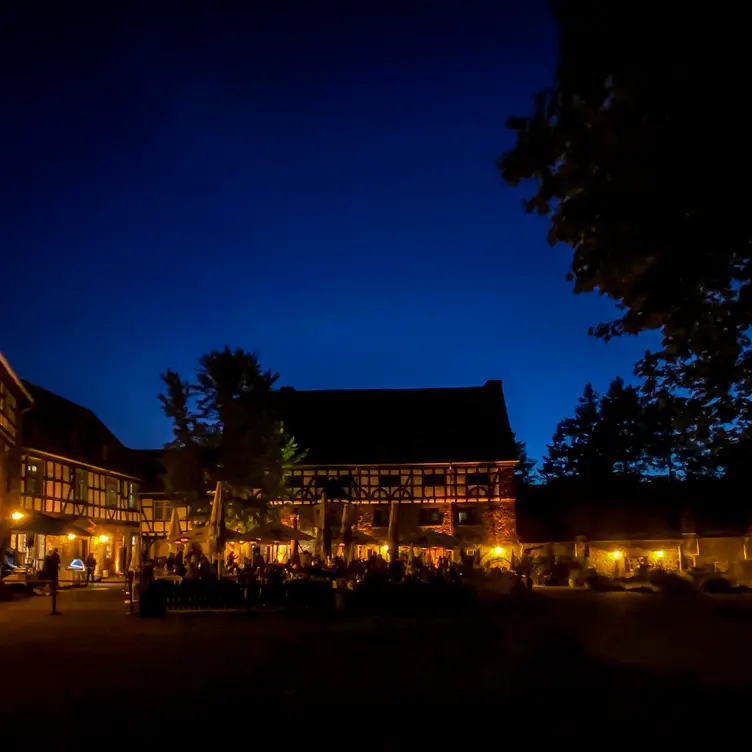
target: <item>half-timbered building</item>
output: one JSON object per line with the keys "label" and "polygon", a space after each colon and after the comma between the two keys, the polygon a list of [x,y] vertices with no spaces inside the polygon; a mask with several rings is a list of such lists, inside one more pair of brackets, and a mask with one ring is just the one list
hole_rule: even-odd
{"label": "half-timbered building", "polygon": [[358,528],[385,544],[392,502],[399,502],[399,529],[425,528],[453,534],[468,552],[507,547],[516,542],[513,471],[517,459],[500,381],[488,381],[482,387],[368,390],[283,391],[283,412],[286,428],[308,452],[303,464],[295,467],[288,481],[288,499],[283,502],[283,518],[298,516],[301,528],[312,528],[316,520],[313,510],[325,493],[331,502],[332,525],[337,528],[343,503],[358,503],[356,518]]}
{"label": "half-timbered building", "polygon": [[106,576],[124,571],[140,525],[139,479],[133,472],[133,456],[92,411],[28,382],[23,383],[35,403],[24,417],[24,430],[20,458],[20,487],[16,517],[12,522],[13,536],[12,547],[24,563],[39,567],[48,551],[57,547],[61,557],[61,579],[72,578],[71,562],[83,560],[92,550],[98,562],[98,574]]}
{"label": "half-timbered building", "polygon": [[[357,528],[373,537],[381,547],[386,545],[391,504],[398,501],[400,530],[424,528],[453,534],[468,553],[502,549],[516,543],[513,472],[517,456],[500,381],[488,381],[484,386],[464,388],[333,390],[302,391],[286,388],[279,391],[280,409],[287,430],[307,452],[303,462],[295,466],[288,480],[286,498],[277,502],[283,520],[313,534],[318,521],[320,503],[325,494],[333,530],[338,530],[344,504],[358,504],[355,519]],[[170,504],[157,492],[143,497],[144,534],[162,536],[169,526]],[[182,507],[179,514],[185,522],[186,508]]]}
{"label": "half-timbered building", "polygon": [[8,530],[14,513],[18,515],[17,509],[19,449],[21,441],[22,419],[23,414],[32,404],[31,395],[1,353],[0,356],[0,551],[4,552],[9,534]]}
{"label": "half-timbered building", "polygon": [[189,519],[188,506],[178,503],[165,492],[163,480],[164,469],[160,461],[162,450],[137,450],[133,452],[137,460],[139,474],[142,480],[140,504],[141,508],[141,532],[145,553],[152,558],[167,556],[169,550],[168,534],[173,512],[177,508],[180,531],[186,532],[192,529],[193,521]]}

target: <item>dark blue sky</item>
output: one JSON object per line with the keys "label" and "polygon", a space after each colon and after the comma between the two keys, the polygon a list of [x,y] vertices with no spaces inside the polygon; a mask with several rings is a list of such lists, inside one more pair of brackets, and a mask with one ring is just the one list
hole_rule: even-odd
{"label": "dark blue sky", "polygon": [[558,420],[569,414],[587,379],[602,389],[616,375],[627,376],[647,343],[633,339],[605,345],[587,337],[587,325],[612,317],[613,307],[601,298],[574,296],[565,278],[569,251],[545,244],[546,220],[525,215],[520,202],[533,186],[513,191],[502,183],[493,161],[513,143],[504,119],[530,110],[534,92],[552,81],[555,59],[555,31],[542,0],[516,4],[500,2],[269,2],[255,4],[183,3],[197,12],[170,13],[170,3],[129,3],[128,16],[108,17],[101,4],[92,4],[84,17],[24,12],[3,23],[3,91],[0,234],[3,257],[3,350],[20,375],[94,409],[127,444],[136,447],[161,445],[170,430],[158,406],[159,372],[168,367],[189,372],[200,353],[227,343],[256,351],[284,382],[299,388],[396,387],[471,385],[502,378],[513,428],[539,458]]}

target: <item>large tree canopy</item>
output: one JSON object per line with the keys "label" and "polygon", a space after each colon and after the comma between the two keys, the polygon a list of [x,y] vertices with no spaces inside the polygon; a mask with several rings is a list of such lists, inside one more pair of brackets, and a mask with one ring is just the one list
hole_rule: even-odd
{"label": "large tree canopy", "polygon": [[752,321],[752,225],[748,218],[752,186],[747,179],[752,163],[747,104],[750,49],[745,24],[730,4],[685,6],[676,14],[658,5],[622,0],[557,0],[553,5],[559,29],[559,53],[554,86],[536,96],[533,115],[508,120],[517,135],[515,147],[498,161],[504,178],[511,186],[528,179],[537,181],[537,191],[526,203],[527,210],[551,217],[549,242],[569,244],[574,250],[570,273],[576,293],[599,291],[615,300],[623,313],[618,320],[594,326],[593,334],[606,338],[656,329],[662,333],[662,348],[646,355],[637,368],[649,389],[692,396],[713,425],[729,430],[752,423],[748,397],[752,394],[752,355],[749,332]]}
{"label": "large tree canopy", "polygon": [[228,516],[236,525],[251,525],[260,520],[269,501],[283,498],[286,474],[290,466],[301,457],[293,438],[287,434],[277,412],[274,385],[279,375],[262,369],[256,356],[241,349],[231,350],[227,347],[221,351],[214,350],[201,358],[194,381],[184,381],[177,372],[168,370],[161,376],[167,390],[158,396],[168,418],[172,421],[174,438],[165,448],[166,485],[169,491],[187,500],[194,515],[206,510],[208,493],[222,480],[229,500]]}

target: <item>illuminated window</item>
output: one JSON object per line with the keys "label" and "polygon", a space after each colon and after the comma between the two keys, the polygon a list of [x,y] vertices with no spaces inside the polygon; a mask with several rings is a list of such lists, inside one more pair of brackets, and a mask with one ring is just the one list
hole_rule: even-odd
{"label": "illuminated window", "polygon": [[25,494],[32,496],[37,496],[42,495],[44,466],[41,460],[33,458],[29,458],[26,463],[25,484]]}
{"label": "illuminated window", "polygon": [[13,394],[8,390],[2,382],[0,382],[0,414],[5,416],[11,424],[15,425],[16,421],[16,400]]}
{"label": "illuminated window", "polygon": [[169,518],[169,507],[166,501],[153,501],[153,519],[156,521],[167,521]]}
{"label": "illuminated window", "polygon": [[128,483],[128,507],[131,509],[135,509],[137,506],[137,485],[134,483]]}
{"label": "illuminated window", "polygon": [[80,468],[76,468],[75,473],[74,486],[75,500],[80,501],[88,501],[89,475],[88,471]]}
{"label": "illuminated window", "polygon": [[105,505],[108,507],[118,507],[118,482],[116,479],[107,477],[105,487],[106,494],[105,497]]}

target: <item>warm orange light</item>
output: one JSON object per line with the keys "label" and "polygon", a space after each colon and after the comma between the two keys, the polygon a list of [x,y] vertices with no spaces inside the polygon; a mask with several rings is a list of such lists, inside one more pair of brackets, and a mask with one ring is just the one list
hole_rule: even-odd
{"label": "warm orange light", "polygon": [[663,550],[658,550],[660,551],[655,551],[654,554],[657,558],[663,558],[664,556],[665,555]]}
{"label": "warm orange light", "polygon": [[618,551],[614,551],[610,554],[613,559],[617,560],[621,558],[622,554],[622,552],[617,550]]}
{"label": "warm orange light", "polygon": [[99,541],[102,543],[106,543],[109,541],[109,537],[108,536],[103,534],[99,536]]}
{"label": "warm orange light", "polygon": [[502,556],[504,552],[504,551],[503,547],[496,547],[494,550],[494,554],[498,556]]}
{"label": "warm orange light", "polygon": [[382,546],[382,550],[386,552],[387,551],[389,550],[389,546],[385,544],[385,545]]}
{"label": "warm orange light", "polygon": [[71,541],[74,540],[76,538],[75,534],[71,533],[69,533],[67,537],[69,538],[67,539]]}
{"label": "warm orange light", "polygon": [[13,520],[17,521],[23,518],[24,514],[21,512],[15,511],[17,512],[13,512],[11,516]]}

